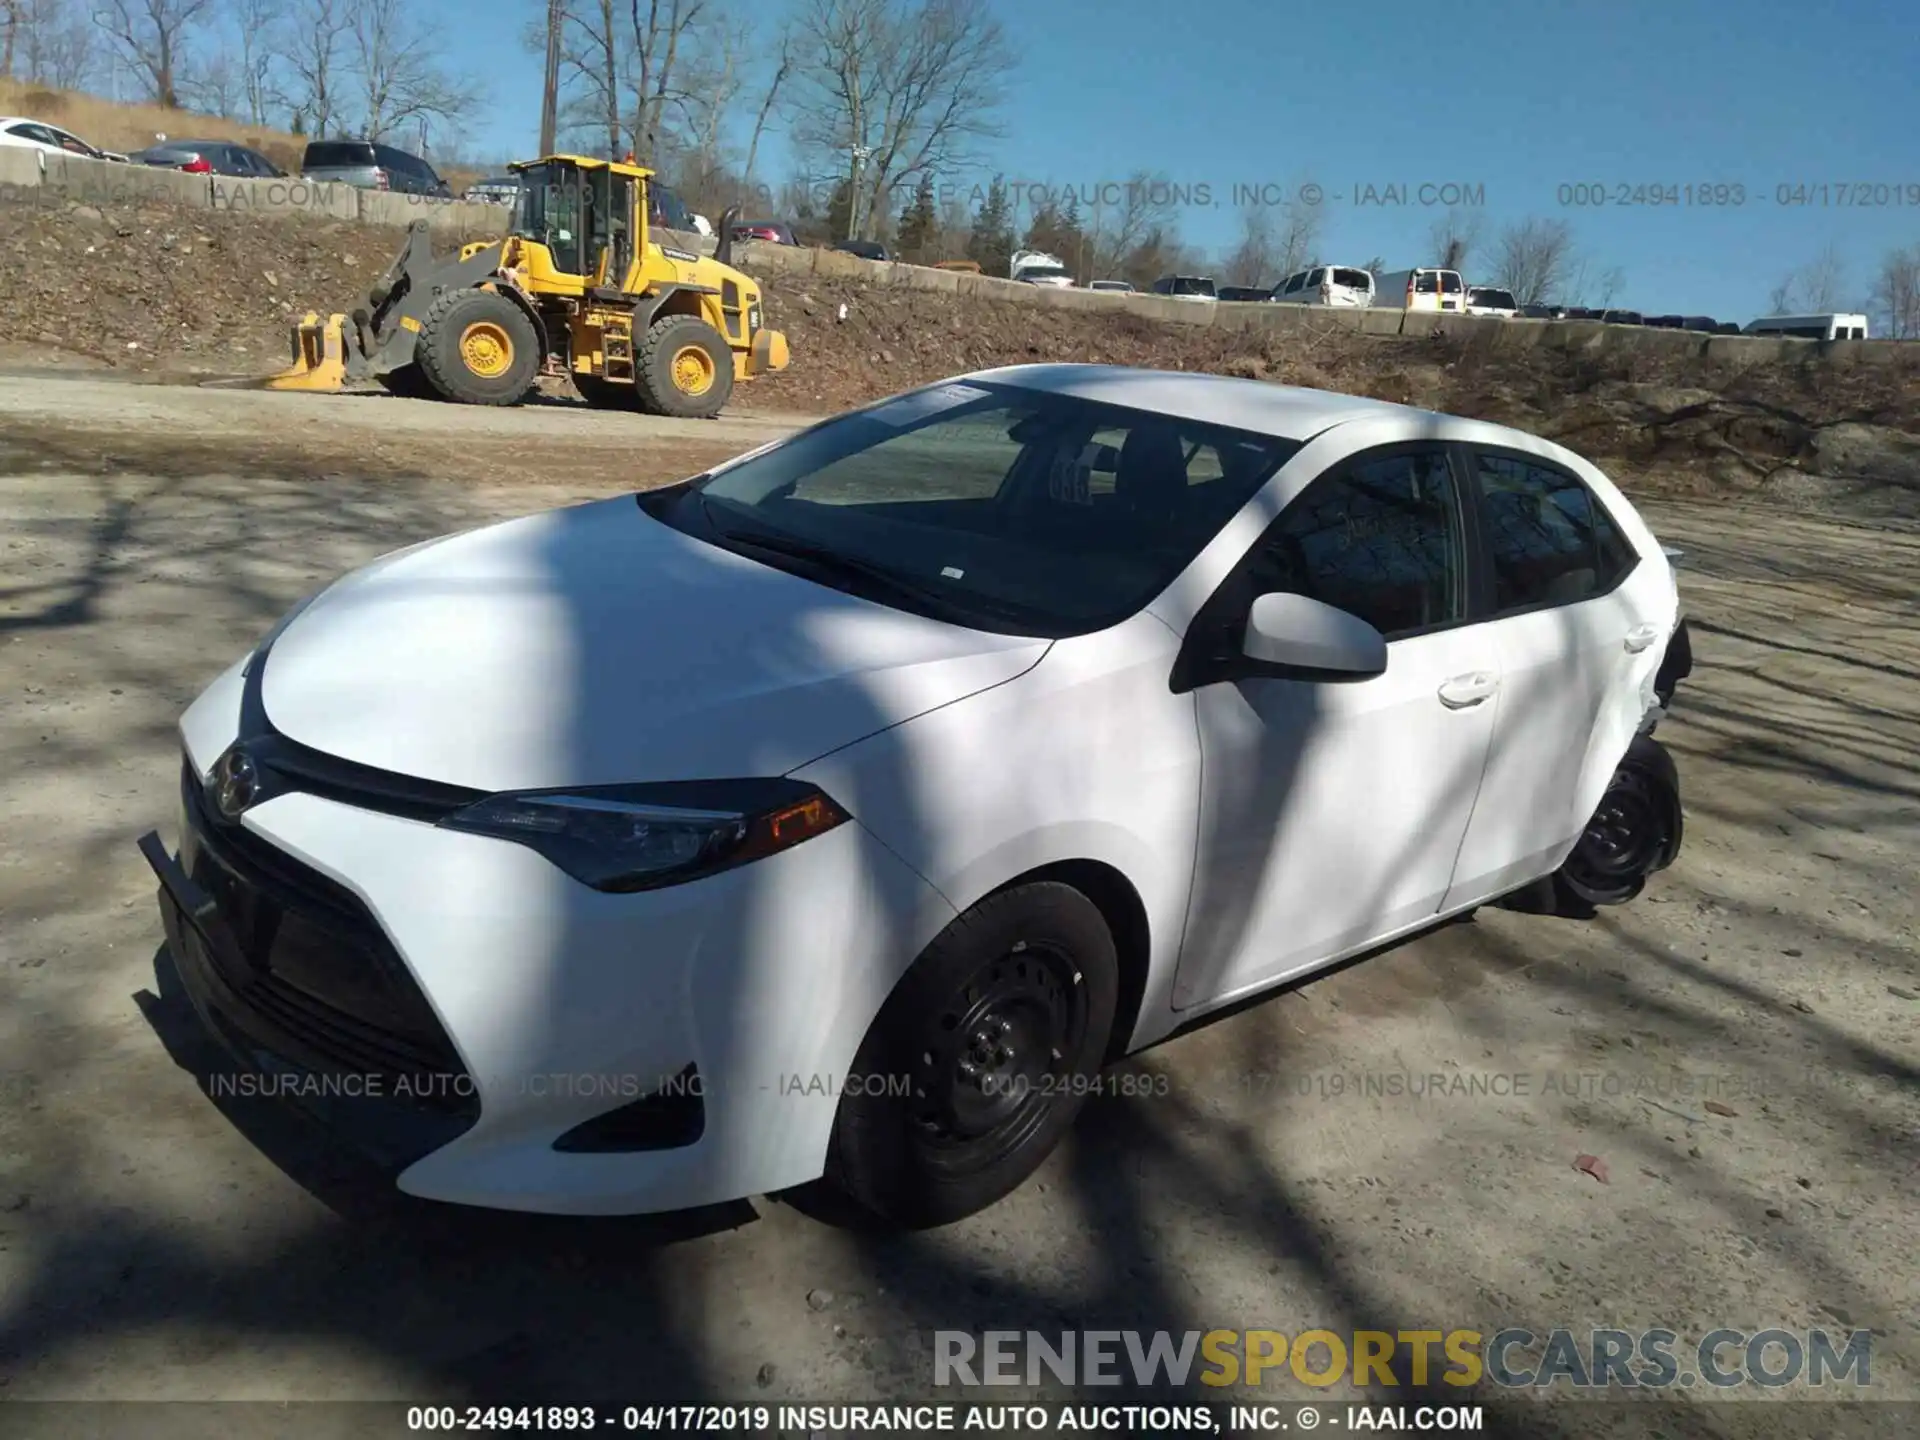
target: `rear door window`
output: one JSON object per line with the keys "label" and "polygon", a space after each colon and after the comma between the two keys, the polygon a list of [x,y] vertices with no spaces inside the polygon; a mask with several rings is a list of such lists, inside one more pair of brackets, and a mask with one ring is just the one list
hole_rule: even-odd
{"label": "rear door window", "polygon": [[338,142],[316,142],[309,145],[305,154],[304,168],[319,169],[370,167],[376,164],[373,146],[362,143]]}
{"label": "rear door window", "polygon": [[1333,273],[1334,283],[1346,287],[1365,291],[1371,288],[1370,277],[1367,272],[1352,269],[1336,268]]}
{"label": "rear door window", "polygon": [[1461,278],[1457,272],[1442,272],[1440,279],[1443,292],[1449,294],[1457,294],[1461,292],[1463,287]]}
{"label": "rear door window", "polygon": [[1634,568],[1638,556],[1600,500],[1575,475],[1541,462],[1509,455],[1476,453],[1473,464],[1493,578],[1495,611],[1501,615],[1546,606],[1575,604],[1609,592]]}
{"label": "rear door window", "polygon": [[1415,276],[1414,287],[1416,293],[1425,294],[1433,294],[1438,293],[1439,283],[1437,275],[1432,272],[1420,272]]}

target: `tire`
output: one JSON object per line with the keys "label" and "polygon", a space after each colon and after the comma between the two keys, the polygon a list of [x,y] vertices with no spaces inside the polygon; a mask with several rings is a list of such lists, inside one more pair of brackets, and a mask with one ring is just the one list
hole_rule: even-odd
{"label": "tire", "polygon": [[518,404],[534,386],[542,362],[540,336],[533,322],[519,306],[500,293],[466,288],[445,293],[428,309],[416,347],[416,363],[437,394],[456,403],[499,406]]}
{"label": "tire", "polygon": [[[1118,965],[1114,940],[1098,908],[1082,892],[1057,882],[1036,882],[992,895],[952,922],[915,961],[879,1013],[860,1048],[852,1074],[877,1083],[843,1093],[831,1141],[825,1179],[862,1210],[892,1226],[914,1230],[943,1225],[979,1212],[1011,1193],[1037,1169],[1069,1128],[1104,1060],[1115,1013]],[[912,1094],[902,1094],[892,1081],[909,1078]]]}
{"label": "tire", "polygon": [[1636,736],[1573,851],[1552,879],[1561,914],[1588,917],[1595,907],[1627,904],[1641,893],[1649,876],[1671,864],[1681,846],[1683,826],[1677,771],[1669,751],[1646,735]]}
{"label": "tire", "polygon": [[732,352],[722,334],[704,320],[690,315],[672,315],[656,320],[647,330],[634,356],[638,407],[649,413],[680,418],[707,418],[718,414],[729,401],[734,383]]}

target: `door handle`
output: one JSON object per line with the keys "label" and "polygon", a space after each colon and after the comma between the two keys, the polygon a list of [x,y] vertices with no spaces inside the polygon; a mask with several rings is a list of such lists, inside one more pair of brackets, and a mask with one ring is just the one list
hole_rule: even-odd
{"label": "door handle", "polygon": [[1481,703],[1494,693],[1498,685],[1497,677],[1487,672],[1473,672],[1449,679],[1439,687],[1438,695],[1442,703],[1452,709],[1466,708]]}
{"label": "door handle", "polygon": [[1658,626],[1651,624],[1644,624],[1629,631],[1624,640],[1625,648],[1632,653],[1639,653],[1648,648],[1659,636],[1661,632]]}

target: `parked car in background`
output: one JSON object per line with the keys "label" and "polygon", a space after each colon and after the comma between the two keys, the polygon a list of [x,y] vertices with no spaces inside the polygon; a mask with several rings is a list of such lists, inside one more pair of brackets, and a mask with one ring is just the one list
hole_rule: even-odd
{"label": "parked car in background", "polygon": [[649,181],[647,188],[649,203],[649,226],[689,234],[696,233],[691,212],[675,191]]}
{"label": "parked car in background", "polygon": [[129,158],[133,163],[194,173],[251,178],[283,178],[287,173],[259,151],[235,142],[220,140],[169,140],[132,154]]}
{"label": "parked car in background", "polygon": [[1643,323],[1650,328],[1679,329],[1683,327],[1683,317],[1678,315],[1659,315],[1646,317]]}
{"label": "parked car in background", "polygon": [[1716,325],[1713,333],[1720,335],[1738,335],[1743,333],[1742,327],[1735,322],[1720,322]]}
{"label": "parked car in background", "polygon": [[1717,333],[1720,329],[1720,324],[1711,317],[1703,316],[1688,316],[1682,318],[1681,328],[1685,330],[1704,333]]}
{"label": "parked car in background", "polygon": [[833,248],[837,251],[875,262],[886,262],[890,258],[883,244],[879,242],[866,240],[848,240],[838,244]]}
{"label": "parked car in background", "polygon": [[60,127],[26,117],[0,117],[0,146],[77,155],[88,158],[126,163],[128,155],[96,147]]}
{"label": "parked car in background", "polygon": [[1196,276],[1165,276],[1154,282],[1152,289],[1153,293],[1178,299],[1194,301],[1212,301],[1217,299],[1217,292],[1214,280],[1210,277]]}
{"label": "parked car in background", "polygon": [[1602,323],[1639,326],[1645,324],[1642,313],[1624,309],[1608,309],[1601,312],[1600,317]]}
{"label": "parked car in background", "polygon": [[1573,307],[1568,310],[1563,318],[1581,320],[1599,320],[1604,312],[1600,310],[1588,307]]}
{"label": "parked car in background", "polygon": [[522,188],[519,176],[510,174],[479,180],[462,192],[461,199],[468,202],[510,205],[516,202]]}
{"label": "parked car in background", "polygon": [[784,222],[759,221],[737,223],[733,228],[732,237],[735,241],[756,241],[797,247],[799,243],[790,226]]}
{"label": "parked car in background", "polygon": [[[1680,773],[1654,732],[1690,653],[1672,562],[1626,494],[1594,464],[1531,433],[1346,395],[1204,375],[1045,364],[970,373],[834,418],[679,484],[549,511],[414,545],[323,586],[225,667],[177,723],[177,844],[139,837],[193,1030],[221,1041],[384,1162],[384,1181],[417,1201],[584,1216],[680,1211],[827,1181],[845,1214],[921,1231],[984,1210],[1021,1185],[1063,1138],[1108,1065],[1200,1019],[1518,892],[1566,916],[1633,902],[1684,843]],[[555,1069],[636,1087],[552,1084]]]}
{"label": "parked car in background", "polygon": [[1510,291],[1494,287],[1470,286],[1467,291],[1465,314],[1514,319],[1519,313],[1519,307]]}
{"label": "parked car in background", "polygon": [[1360,267],[1320,266],[1298,272],[1282,281],[1270,294],[1278,302],[1348,308],[1364,308],[1373,305],[1376,292],[1375,277],[1368,271]]}
{"label": "parked car in background", "polygon": [[1459,313],[1463,311],[1466,287],[1458,271],[1433,267],[1420,267],[1373,277],[1373,304],[1378,306],[1428,312]]}
{"label": "parked car in background", "polygon": [[712,238],[715,232],[712,223],[705,215],[695,213],[690,217],[695,232],[704,237]]}
{"label": "parked car in background", "polygon": [[1551,320],[1568,318],[1570,312],[1566,307],[1546,304],[1529,304],[1520,307],[1520,317],[1532,319]]}
{"label": "parked car in background", "polygon": [[1129,282],[1121,280],[1098,280],[1089,282],[1088,290],[1115,293],[1136,293],[1135,287]]}
{"label": "parked car in background", "polygon": [[1274,297],[1272,289],[1260,287],[1234,286],[1220,287],[1217,293],[1217,299],[1230,302],[1270,302]]}
{"label": "parked car in background", "polygon": [[1013,253],[1010,258],[1008,275],[1013,281],[1047,288],[1073,288],[1075,282],[1072,273],[1060,258],[1045,252],[1023,249]]}
{"label": "parked car in background", "polygon": [[451,188],[425,159],[385,143],[355,139],[328,139],[309,142],[301,167],[302,178],[318,181],[334,181],[368,189],[440,198],[452,198]]}
{"label": "parked car in background", "polygon": [[1748,324],[1744,333],[1752,335],[1766,335],[1821,340],[1868,338],[1867,316],[1855,312],[1796,316],[1781,315],[1762,318]]}

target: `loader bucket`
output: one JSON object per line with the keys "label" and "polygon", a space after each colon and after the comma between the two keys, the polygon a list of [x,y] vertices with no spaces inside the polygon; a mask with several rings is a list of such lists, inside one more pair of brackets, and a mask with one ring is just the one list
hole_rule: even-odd
{"label": "loader bucket", "polygon": [[290,368],[267,379],[262,388],[273,390],[332,392],[342,389],[346,373],[345,328],[348,316],[337,314],[324,318],[310,311],[293,329],[291,336],[292,362]]}

